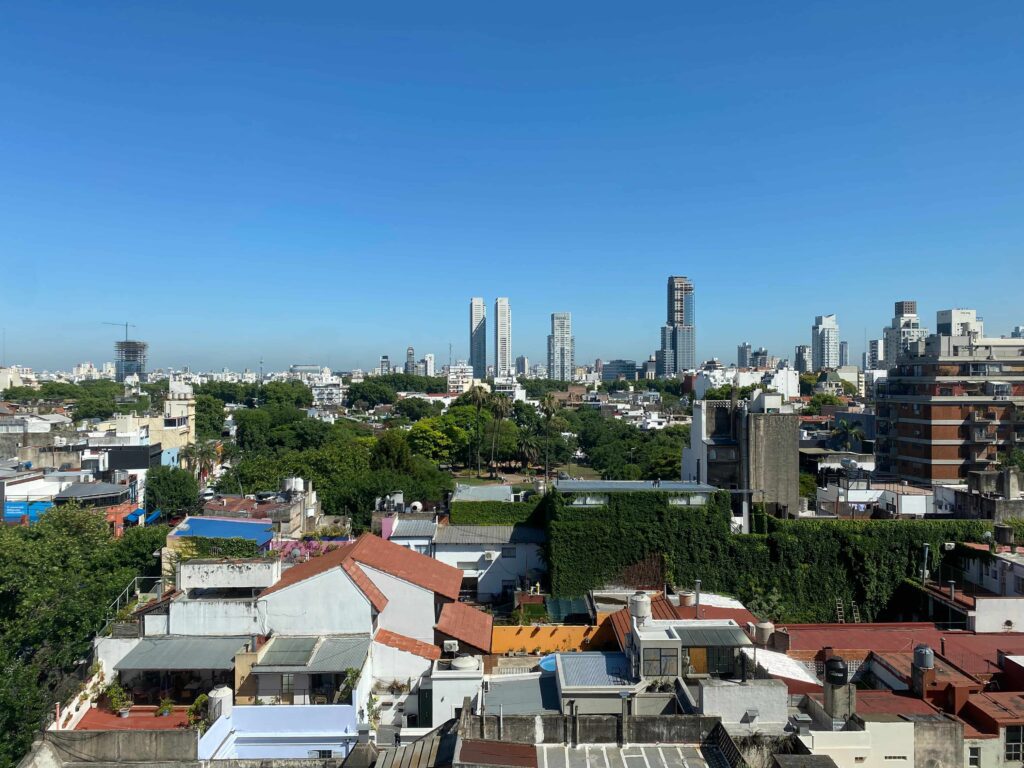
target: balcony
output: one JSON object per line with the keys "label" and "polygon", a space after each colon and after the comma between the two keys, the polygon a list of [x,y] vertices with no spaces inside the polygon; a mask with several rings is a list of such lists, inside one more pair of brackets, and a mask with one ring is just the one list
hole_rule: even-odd
{"label": "balcony", "polygon": [[971,440],[973,443],[988,444],[994,444],[997,438],[997,434],[995,428],[976,428],[971,431]]}

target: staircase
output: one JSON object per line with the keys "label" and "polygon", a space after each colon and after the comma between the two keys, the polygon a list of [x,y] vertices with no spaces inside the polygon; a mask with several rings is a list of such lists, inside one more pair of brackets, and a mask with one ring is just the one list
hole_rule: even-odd
{"label": "staircase", "polygon": [[851,601],[851,615],[854,623],[861,623],[861,619],[859,609],[855,602]]}

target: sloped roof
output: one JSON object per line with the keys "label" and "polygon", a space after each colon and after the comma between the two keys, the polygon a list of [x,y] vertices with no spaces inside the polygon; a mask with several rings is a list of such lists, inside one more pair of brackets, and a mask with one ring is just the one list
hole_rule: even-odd
{"label": "sloped roof", "polygon": [[441,650],[436,646],[386,630],[381,629],[377,633],[373,641],[404,652],[413,654],[432,661],[440,658]]}
{"label": "sloped roof", "polygon": [[117,671],[175,670],[229,670],[234,668],[234,655],[244,648],[249,640],[247,636],[205,637],[166,635],[142,639],[130,652],[114,666]]}
{"label": "sloped roof", "polygon": [[396,523],[390,538],[432,538],[437,528],[436,524],[433,520],[417,519],[399,519]]}
{"label": "sloped roof", "polygon": [[309,673],[338,672],[351,668],[361,668],[366,658],[371,641],[369,635],[346,635],[342,636],[277,637],[272,638],[258,662],[253,667],[253,671],[259,673],[300,671]]}
{"label": "sloped roof", "polygon": [[433,540],[436,544],[459,545],[494,545],[526,543],[542,544],[546,539],[544,531],[540,529],[522,525],[466,525],[457,524],[438,527]]}
{"label": "sloped roof", "polygon": [[493,620],[491,615],[463,603],[453,602],[443,606],[436,626],[436,630],[450,637],[463,642],[486,653],[490,652],[491,644]]}
{"label": "sloped roof", "polygon": [[351,568],[355,564],[370,567],[454,600],[458,598],[462,579],[462,571],[402,546],[369,534],[365,534],[355,541],[294,566],[285,571],[276,583],[262,592],[260,596],[265,596],[338,567],[343,567],[372,602],[386,606],[386,599],[374,586],[371,590],[369,578],[363,572],[363,584],[358,575],[363,569]]}

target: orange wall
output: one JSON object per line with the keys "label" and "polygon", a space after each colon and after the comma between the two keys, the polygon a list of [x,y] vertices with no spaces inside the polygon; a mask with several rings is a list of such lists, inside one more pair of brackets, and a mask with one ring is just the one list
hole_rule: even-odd
{"label": "orange wall", "polygon": [[605,621],[600,626],[566,625],[519,626],[494,626],[492,632],[492,654],[501,654],[517,651],[524,651],[528,653],[548,653],[557,651],[615,649],[616,641],[609,622]]}

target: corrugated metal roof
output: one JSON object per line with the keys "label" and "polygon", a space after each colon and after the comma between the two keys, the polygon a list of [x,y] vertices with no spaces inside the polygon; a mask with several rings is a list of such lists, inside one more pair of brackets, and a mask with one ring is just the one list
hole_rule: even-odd
{"label": "corrugated metal roof", "polygon": [[512,680],[502,680],[500,676],[492,679],[485,699],[488,712],[493,714],[499,711],[507,715],[530,715],[560,712],[560,699],[557,688],[557,682],[553,674],[545,674],[532,677]]}
{"label": "corrugated metal roof", "polygon": [[706,627],[689,625],[673,627],[673,631],[679,639],[684,647],[744,647],[752,644],[750,638],[737,626],[729,626],[723,625]]}
{"label": "corrugated metal roof", "polygon": [[304,666],[310,660],[319,638],[315,637],[274,637],[269,643],[255,666]]}
{"label": "corrugated metal roof", "polygon": [[565,687],[618,687],[629,686],[636,682],[632,679],[629,661],[625,654],[616,652],[585,652],[581,653],[557,654],[558,665]]}
{"label": "corrugated metal roof", "polygon": [[399,519],[396,523],[395,528],[390,538],[432,538],[438,526],[432,520],[412,519]]}
{"label": "corrugated metal roof", "polygon": [[458,484],[452,496],[451,502],[470,501],[486,501],[511,502],[513,493],[512,486],[502,485],[484,485],[474,486]]}
{"label": "corrugated metal roof", "polygon": [[654,481],[616,481],[594,480],[555,480],[555,489],[563,493],[608,492],[625,492],[648,491],[671,492],[706,493],[714,492],[717,488],[713,486],[699,483],[682,481],[660,481],[659,485],[655,485]]}
{"label": "corrugated metal roof", "polygon": [[545,597],[545,604],[546,611],[554,623],[565,623],[569,617],[589,617],[589,606],[585,598],[561,598]]}
{"label": "corrugated metal roof", "polygon": [[531,543],[540,544],[545,541],[544,530],[520,525],[448,525],[438,527],[434,539],[435,544],[449,544],[453,545],[468,544],[496,545],[516,543]]}
{"label": "corrugated metal roof", "polygon": [[233,670],[235,654],[245,646],[249,639],[245,636],[217,637],[176,636],[169,635],[142,639],[114,668],[120,671],[139,671],[162,670],[169,671],[192,670]]}
{"label": "corrugated metal roof", "polygon": [[82,482],[72,484],[57,494],[55,499],[85,499],[99,497],[116,496],[129,493],[130,489],[127,485],[120,485],[103,482],[94,482],[90,483]]}

